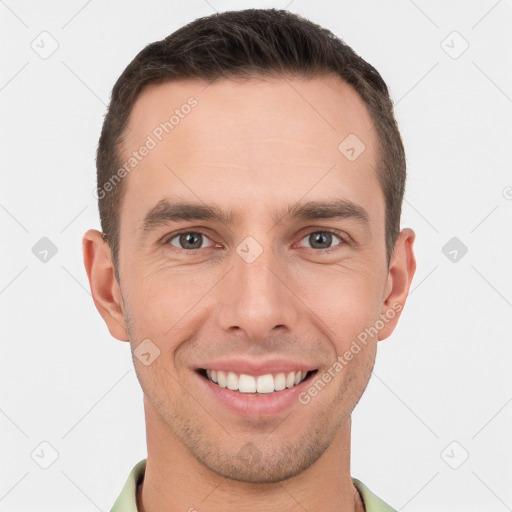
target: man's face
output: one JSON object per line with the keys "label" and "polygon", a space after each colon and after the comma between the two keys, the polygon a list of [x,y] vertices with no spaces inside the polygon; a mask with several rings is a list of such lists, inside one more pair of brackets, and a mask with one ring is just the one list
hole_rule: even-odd
{"label": "man's face", "polygon": [[[128,176],[120,217],[120,275],[124,312],[133,351],[148,338],[151,355],[156,345],[161,353],[149,366],[134,356],[137,374],[144,391],[148,428],[179,440],[194,457],[216,473],[236,480],[271,482],[297,474],[315,462],[336,439],[366,387],[375,359],[377,336],[372,337],[317,395],[304,405],[298,398],[347,351],[360,333],[376,323],[385,307],[388,279],[385,248],[385,204],[376,174],[377,138],[369,114],[356,92],[333,77],[307,81],[278,79],[242,83],[225,79],[209,86],[196,80],[153,85],[145,89],[135,104],[126,133],[122,161],[151,137],[158,143]],[[233,217],[228,224],[212,218],[171,219],[165,200],[172,206],[182,202],[212,208]],[[283,378],[298,370],[309,372],[306,381],[284,390],[255,394],[224,388],[220,372],[236,374],[226,378],[229,386],[248,390],[263,374],[259,385],[282,387]],[[310,202],[339,203],[344,213],[334,218],[285,216],[287,210]],[[198,102],[160,142],[153,131],[177,109],[193,96]],[[353,161],[337,147],[352,133],[365,144],[365,150]],[[204,370],[212,371],[219,383],[209,381]]]}

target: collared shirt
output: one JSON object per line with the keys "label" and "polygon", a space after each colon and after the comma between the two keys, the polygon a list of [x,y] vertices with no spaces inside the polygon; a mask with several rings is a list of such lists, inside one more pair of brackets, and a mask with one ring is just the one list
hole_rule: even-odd
{"label": "collared shirt", "polygon": [[[143,480],[147,459],[143,459],[134,466],[119,496],[113,506],[110,512],[138,512],[136,498],[137,485]],[[358,479],[352,478],[353,484],[359,492],[364,503],[366,512],[397,512],[391,507],[386,503],[374,494]]]}

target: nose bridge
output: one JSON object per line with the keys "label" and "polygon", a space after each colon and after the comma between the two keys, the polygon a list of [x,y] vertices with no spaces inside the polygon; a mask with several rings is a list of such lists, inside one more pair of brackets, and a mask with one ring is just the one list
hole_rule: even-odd
{"label": "nose bridge", "polygon": [[281,271],[283,262],[279,261],[270,246],[263,248],[253,237],[247,237],[237,248],[233,256],[233,267],[224,283],[223,295],[226,299],[222,301],[221,311],[219,317],[221,326],[224,330],[243,329],[251,340],[255,342],[262,340],[277,326],[290,328],[296,320],[296,305],[292,294],[284,282],[287,273]]}

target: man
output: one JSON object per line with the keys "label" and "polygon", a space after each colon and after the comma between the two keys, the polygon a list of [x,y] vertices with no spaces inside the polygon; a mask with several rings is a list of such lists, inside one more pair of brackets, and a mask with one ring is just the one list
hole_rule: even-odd
{"label": "man", "polygon": [[378,341],[387,338],[395,328],[415,272],[414,231],[399,228],[405,177],[405,156],[386,85],[376,70],[325,29],[284,10],[248,10],[222,13],[194,21],[163,40],[149,45],[136,56],[115,84],[99,143],[97,158],[99,207],[103,233],[90,229],[83,238],[84,260],[95,304],[115,339],[130,342],[135,369],[144,393],[148,456],[134,467],[112,512],[200,511],[393,511],[350,473],[351,413],[366,387],[374,365]]}

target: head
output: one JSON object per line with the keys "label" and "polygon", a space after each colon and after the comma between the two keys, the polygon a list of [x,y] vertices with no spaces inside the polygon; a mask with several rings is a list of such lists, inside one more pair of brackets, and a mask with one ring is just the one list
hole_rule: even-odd
{"label": "head", "polygon": [[[406,173],[404,151],[387,88],[379,73],[332,33],[290,12],[271,10],[230,11],[197,20],[141,50],[115,84],[99,142],[97,158],[98,194],[102,233],[91,230],[84,236],[84,257],[95,303],[115,338],[131,342],[138,377],[144,392],[148,426],[174,437],[200,463],[221,476],[252,482],[278,481],[308,469],[333,444],[367,385],[375,359],[377,341],[388,338],[398,321],[415,269],[412,230],[399,230]],[[244,414],[218,404],[205,371],[231,366],[260,375],[291,366],[309,371],[301,396],[283,411]],[[307,388],[329,373],[328,384],[310,393]]]}

